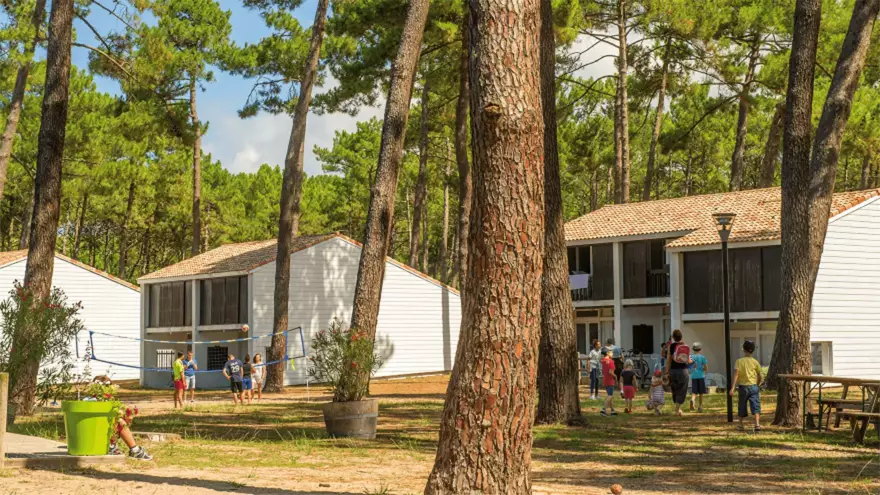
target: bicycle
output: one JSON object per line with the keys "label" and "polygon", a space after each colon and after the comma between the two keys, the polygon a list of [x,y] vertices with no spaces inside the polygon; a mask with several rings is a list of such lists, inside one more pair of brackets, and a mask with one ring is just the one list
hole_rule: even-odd
{"label": "bicycle", "polygon": [[651,369],[648,363],[644,358],[644,353],[631,348],[630,350],[624,352],[624,359],[633,361],[633,371],[635,372],[640,384],[641,388],[643,388],[650,383]]}

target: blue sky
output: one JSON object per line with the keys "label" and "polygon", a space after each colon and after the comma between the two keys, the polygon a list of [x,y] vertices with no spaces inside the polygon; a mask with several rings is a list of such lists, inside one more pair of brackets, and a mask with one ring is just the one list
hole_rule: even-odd
{"label": "blue sky", "polygon": [[[232,172],[253,172],[263,163],[283,165],[291,123],[290,116],[262,114],[245,120],[238,118],[237,112],[251,88],[251,81],[215,70],[216,81],[208,84],[205,91],[199,95],[198,105],[200,119],[208,122],[209,128],[203,139],[203,148]],[[308,175],[321,173],[320,165],[312,153],[313,146],[330,147],[335,130],[353,130],[357,121],[381,115],[384,108],[364,108],[355,119],[345,114],[310,115],[305,146],[306,152],[304,166]],[[236,43],[255,42],[268,33],[258,13],[242,7],[241,0],[219,0],[221,7],[231,12],[232,38]],[[121,23],[99,9],[94,9],[89,20],[100,31],[119,30],[123,27]],[[293,13],[304,26],[310,26],[313,20],[317,0],[305,0],[303,5]],[[97,44],[91,32],[81,21],[77,20],[75,26],[79,40],[87,44]],[[73,47],[73,63],[81,67],[86,67],[88,59],[87,49]],[[97,78],[98,89],[115,94],[120,90],[114,81],[104,78]],[[321,92],[323,88],[316,88],[316,93]],[[328,81],[327,88],[334,82]]]}

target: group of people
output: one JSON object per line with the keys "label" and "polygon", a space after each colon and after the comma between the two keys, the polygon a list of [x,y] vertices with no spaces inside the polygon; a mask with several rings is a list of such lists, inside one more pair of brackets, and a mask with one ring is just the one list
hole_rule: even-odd
{"label": "group of people", "polygon": [[[675,407],[674,414],[680,416],[690,388],[690,411],[703,412],[703,396],[708,393],[706,378],[709,367],[708,359],[702,353],[702,345],[695,341],[691,347],[684,342],[682,332],[677,329],[672,332],[671,339],[661,346],[661,357],[652,374],[646,408],[660,416],[665,403],[665,392],[668,386]],[[590,399],[599,400],[599,386],[600,376],[606,395],[599,415],[606,416],[616,416],[614,397],[618,389],[625,402],[624,414],[633,413],[633,401],[640,385],[633,361],[623,359],[623,351],[615,345],[613,339],[609,339],[603,348],[599,340],[595,340],[589,355],[590,381]],[[753,356],[755,343],[747,340],[743,346],[744,356],[736,361],[733,379],[729,389],[729,395],[739,394],[738,402],[739,430],[744,430],[743,422],[750,411],[754,417],[755,432],[760,431],[760,399],[759,386],[763,379],[761,365]]]}
{"label": "group of people", "polygon": [[[255,354],[252,363],[250,355],[246,355],[243,363],[230,353],[222,370],[222,374],[229,382],[235,405],[247,403],[251,404],[256,395],[257,400],[262,399],[262,389],[265,370],[261,354]],[[198,364],[191,350],[187,352],[185,359],[183,352],[177,352],[175,360],[172,365],[172,377],[174,385],[174,408],[183,408],[186,396],[186,391],[190,390],[190,402],[195,403],[196,373],[198,369]]]}

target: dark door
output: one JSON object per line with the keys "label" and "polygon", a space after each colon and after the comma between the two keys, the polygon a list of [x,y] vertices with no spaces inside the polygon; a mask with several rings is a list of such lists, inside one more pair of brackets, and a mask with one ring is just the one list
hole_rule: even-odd
{"label": "dark door", "polygon": [[589,323],[589,340],[590,346],[595,341],[599,340],[599,323]]}
{"label": "dark door", "polygon": [[654,352],[654,341],[653,326],[649,325],[634,325],[632,332],[633,335],[632,346],[635,351],[646,354],[650,354]]}
{"label": "dark door", "polygon": [[580,354],[588,354],[587,333],[586,324],[576,324],[577,344],[577,349]]}
{"label": "dark door", "polygon": [[623,244],[623,286],[624,298],[647,298],[648,251],[647,253],[648,244],[644,241],[630,242]]}

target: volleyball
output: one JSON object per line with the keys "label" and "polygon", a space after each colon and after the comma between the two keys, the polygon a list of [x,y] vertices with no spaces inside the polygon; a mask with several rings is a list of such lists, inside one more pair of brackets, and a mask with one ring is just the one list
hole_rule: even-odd
{"label": "volleyball", "polygon": [[241,332],[246,333],[250,332],[249,331],[249,325],[245,324],[244,323],[241,327]]}

